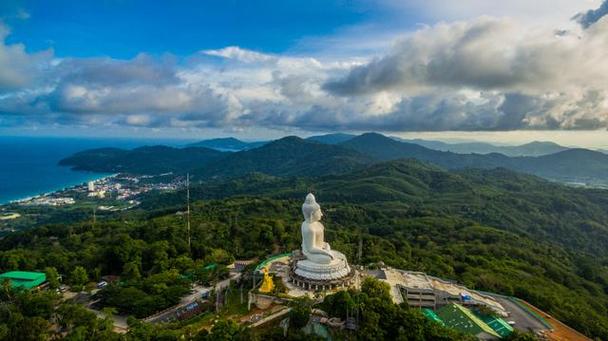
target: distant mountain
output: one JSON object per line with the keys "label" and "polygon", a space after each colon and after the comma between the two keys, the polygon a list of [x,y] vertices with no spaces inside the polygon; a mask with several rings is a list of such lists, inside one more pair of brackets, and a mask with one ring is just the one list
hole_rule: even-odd
{"label": "distant mountain", "polygon": [[461,154],[470,154],[474,153],[481,154],[499,153],[508,156],[538,156],[547,155],[570,149],[552,142],[535,141],[525,144],[517,146],[498,146],[487,143],[480,142],[462,143],[447,143],[439,141],[418,139],[406,139],[394,138],[402,142],[413,143],[432,149],[440,151],[448,151]]}
{"label": "distant mountain", "polygon": [[330,134],[313,136],[306,138],[306,140],[320,142],[320,143],[329,144],[338,144],[349,140],[355,137],[356,137],[356,135],[340,133],[336,133],[334,134]]}
{"label": "distant mountain", "polygon": [[203,147],[213,149],[220,151],[234,152],[238,151],[247,150],[259,147],[269,142],[266,141],[247,142],[231,137],[227,138],[219,138],[204,140],[190,144],[189,147]]}
{"label": "distant mountain", "polygon": [[500,149],[495,152],[503,153],[508,156],[539,156],[552,154],[564,151],[571,149],[552,142],[542,141],[534,141],[529,143],[518,146],[510,146],[496,147]]}
{"label": "distant mountain", "polygon": [[583,149],[570,149],[557,153],[534,158],[530,157],[514,158],[514,165],[512,169],[542,176],[547,178],[570,182],[588,182],[598,178],[608,182],[608,155],[600,152]]}
{"label": "distant mountain", "polygon": [[[401,142],[377,133],[367,133],[336,144],[322,143],[295,137],[288,137],[266,143],[259,147],[231,153],[222,152],[204,147],[173,148],[164,146],[144,147],[131,150],[108,148],[83,151],[61,161],[62,165],[72,166],[77,169],[106,172],[127,172],[145,174],[155,174],[167,172],[182,172],[191,171],[202,179],[215,178],[236,177],[252,173],[262,173],[275,176],[317,176],[344,173],[375,162],[410,158],[432,163],[447,169],[477,168],[482,169],[504,168],[531,174],[557,181],[588,185],[608,185],[608,155],[599,152],[582,149],[570,149],[547,155],[532,157],[509,157],[499,153],[481,154],[461,154],[430,149],[414,143]],[[320,138],[325,141],[336,141],[347,137],[340,135]],[[237,146],[234,140],[225,140],[223,146]],[[532,144],[532,149],[538,144]]]}
{"label": "distant mountain", "polygon": [[230,154],[223,158],[198,170],[194,174],[204,178],[215,178],[236,177],[251,173],[261,173],[278,176],[313,176],[342,173],[359,168],[372,162],[371,158],[353,150],[333,145],[322,144],[317,142],[304,140],[298,137],[290,136],[269,143],[257,148]]}
{"label": "distant mountain", "polygon": [[209,162],[223,157],[225,153],[207,148],[198,147],[176,148],[164,146],[147,146],[129,150],[114,148],[106,148],[86,150],[75,154],[67,158],[61,160],[59,164],[65,166],[70,166],[77,170],[81,170],[103,172],[121,172],[143,174],[159,174],[169,172],[184,172],[201,167]]}
{"label": "distant mountain", "polygon": [[524,172],[550,179],[565,182],[602,183],[608,183],[608,155],[598,152],[582,149],[570,149],[553,154],[535,157],[508,157],[499,153],[483,154],[460,154],[433,150],[413,143],[401,142],[377,133],[366,133],[339,145],[352,149],[381,161],[393,160],[404,158],[412,158],[433,163],[449,169],[475,168],[488,169],[501,167]]}

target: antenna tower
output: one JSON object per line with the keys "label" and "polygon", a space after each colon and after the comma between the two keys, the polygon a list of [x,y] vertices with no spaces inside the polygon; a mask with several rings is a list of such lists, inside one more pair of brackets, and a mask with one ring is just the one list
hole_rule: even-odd
{"label": "antenna tower", "polygon": [[190,185],[189,178],[189,173],[187,173],[186,183],[187,191],[187,232],[188,250],[190,254],[191,252],[191,237],[190,232],[191,228],[190,223],[190,194],[189,183]]}

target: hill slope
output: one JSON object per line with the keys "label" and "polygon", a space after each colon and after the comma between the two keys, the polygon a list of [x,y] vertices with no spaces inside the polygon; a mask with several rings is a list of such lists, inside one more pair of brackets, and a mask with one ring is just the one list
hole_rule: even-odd
{"label": "hill slope", "polygon": [[404,142],[417,144],[430,149],[441,151],[448,151],[461,154],[484,154],[499,153],[508,156],[539,156],[551,154],[570,149],[552,142],[536,141],[517,146],[498,146],[488,143],[479,142],[463,143],[447,143],[439,141],[416,139],[409,140],[405,139],[398,139],[399,141]]}
{"label": "hill slope", "polygon": [[237,177],[252,173],[261,173],[278,176],[315,176],[342,173],[356,169],[371,162],[370,158],[352,150],[336,146],[307,141],[297,137],[285,137],[254,149],[231,154],[194,172],[195,176],[203,178],[218,178]]}
{"label": "hill slope", "polygon": [[175,148],[164,146],[147,146],[129,150],[114,148],[106,148],[86,150],[75,154],[67,158],[61,160],[59,164],[65,166],[70,166],[77,170],[95,171],[102,172],[122,172],[144,174],[157,174],[169,172],[185,172],[195,168],[201,167],[210,162],[218,159],[224,156],[224,153],[212,149],[197,147],[179,148]]}
{"label": "hill slope", "polygon": [[267,141],[251,142],[247,142],[231,137],[226,138],[219,138],[204,140],[194,143],[190,144],[189,147],[203,147],[213,149],[220,151],[224,151],[233,152],[251,149],[259,147],[267,143]]}
{"label": "hill slope", "polygon": [[313,136],[306,138],[306,140],[318,142],[328,144],[337,144],[348,141],[349,140],[355,137],[356,137],[356,135],[340,133],[336,133],[334,134],[330,134]]}
{"label": "hill slope", "polygon": [[571,149],[553,154],[535,157],[509,157],[496,153],[483,155],[479,154],[458,154],[450,152],[443,152],[430,149],[411,143],[400,142],[377,133],[367,133],[340,144],[382,161],[404,158],[412,158],[433,163],[449,169],[475,168],[488,169],[501,167],[532,174],[549,179],[565,182],[578,182],[608,184],[608,155],[598,152],[582,149]]}

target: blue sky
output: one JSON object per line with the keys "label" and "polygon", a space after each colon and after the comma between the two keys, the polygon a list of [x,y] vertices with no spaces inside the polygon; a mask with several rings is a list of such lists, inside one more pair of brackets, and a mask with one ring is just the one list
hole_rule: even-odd
{"label": "blue sky", "polygon": [[[142,52],[158,55],[166,53],[185,56],[204,49],[216,49],[234,45],[246,49],[277,53],[286,52],[298,45],[299,41],[306,37],[322,36],[335,33],[344,28],[364,23],[381,23],[387,26],[392,25],[391,13],[386,7],[370,2],[319,0],[301,1],[288,0],[282,1],[138,1],[30,1],[16,2],[4,10],[16,13],[23,11],[30,17],[26,20],[12,19],[13,34],[7,39],[7,43],[23,43],[31,51],[43,50],[50,47],[54,49],[57,57],[84,57],[107,56],[118,58],[132,58]],[[400,26],[414,26],[417,19],[406,15],[399,18]]]}
{"label": "blue sky", "polygon": [[8,1],[0,3],[0,133],[16,135],[69,135],[189,137],[234,135],[249,138],[341,131],[359,132],[373,130],[398,135],[443,135],[455,138],[483,132],[487,139],[511,136],[552,139],[551,136],[595,136],[608,128],[608,65],[608,44],[604,38],[608,32],[608,2],[599,0],[545,0],[531,1],[465,0],[449,2],[439,0],[247,1]]}

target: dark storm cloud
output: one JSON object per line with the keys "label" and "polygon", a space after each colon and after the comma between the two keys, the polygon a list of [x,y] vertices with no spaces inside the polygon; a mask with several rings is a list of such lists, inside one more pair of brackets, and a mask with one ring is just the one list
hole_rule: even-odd
{"label": "dark storm cloud", "polygon": [[580,13],[573,17],[573,19],[580,23],[583,28],[588,28],[595,23],[608,14],[608,0],[605,0],[600,6],[599,8],[585,12]]}
{"label": "dark storm cloud", "polygon": [[552,41],[522,41],[516,38],[521,32],[519,27],[507,20],[488,18],[482,18],[472,22],[442,25],[420,31],[398,43],[390,54],[353,69],[344,77],[328,81],[324,86],[327,91],[343,96],[367,94],[382,91],[402,91],[407,92],[427,87],[445,87],[458,88],[465,87],[483,90],[519,88],[540,86],[557,77],[557,69],[552,69],[561,56],[551,56]]}

